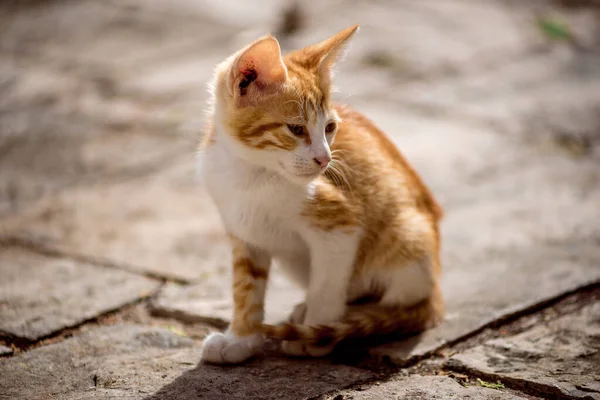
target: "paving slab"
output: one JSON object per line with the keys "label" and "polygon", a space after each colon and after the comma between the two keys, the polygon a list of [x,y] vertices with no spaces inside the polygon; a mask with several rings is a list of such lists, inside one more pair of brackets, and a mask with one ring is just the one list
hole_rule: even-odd
{"label": "paving slab", "polygon": [[338,397],[333,396],[329,399],[338,400],[343,400],[347,399],[358,400],[369,400],[392,399],[398,400],[421,399],[471,399],[494,400],[506,400],[531,399],[531,397],[526,397],[511,393],[501,390],[486,388],[479,386],[470,386],[466,387],[451,378],[443,376],[431,376],[412,375],[405,377],[394,377],[384,382],[379,382],[375,385],[370,386],[364,385],[357,389],[349,389],[339,392]]}
{"label": "paving slab", "polygon": [[515,336],[490,340],[481,345],[453,356],[447,363],[449,367],[488,377],[516,387],[524,388],[538,392],[543,395],[577,399],[600,399],[600,302],[583,307],[580,311],[559,318],[545,324],[536,326]]}
{"label": "paving slab", "polygon": [[0,316],[0,331],[29,340],[35,340],[84,321],[153,293],[159,286],[158,282],[144,277],[121,271],[86,264],[66,259],[42,256],[19,248],[1,247],[0,252]]}
{"label": "paving slab", "polygon": [[[0,234],[16,237],[66,253],[116,265],[131,270],[183,281],[198,281],[208,274],[220,274],[229,269],[229,258],[230,248],[215,208],[198,185],[186,184],[173,178],[173,184],[157,177],[118,184],[99,184],[65,191],[52,198],[45,199],[14,217],[7,218],[0,223]],[[85,203],[85,211],[80,207]]]}
{"label": "paving slab", "polygon": [[373,377],[373,373],[350,366],[334,365],[325,361],[295,361],[281,357],[269,356],[241,366],[223,367],[198,364],[202,348],[192,340],[162,329],[131,325],[117,325],[97,329],[59,343],[43,347],[0,361],[0,393],[10,399],[37,400],[56,398],[68,400],[125,398],[130,399],[240,399],[244,398],[267,399],[301,399],[320,395],[331,390]]}
{"label": "paving slab", "polygon": [[182,154],[191,153],[193,147],[177,127],[182,121],[176,115],[159,113],[146,101],[115,94],[120,84],[110,72],[87,69],[61,68],[45,62],[38,65],[31,65],[0,53],[0,72],[3,76],[2,93],[0,101],[0,215],[12,213],[29,203],[63,188],[95,180],[123,180],[156,170]]}
{"label": "paving slab", "polygon": [[119,325],[99,328],[66,340],[17,355],[11,358],[0,361],[0,393],[11,399],[40,399],[58,398],[63,399],[104,398],[143,398],[196,364],[199,351],[193,340],[179,336],[167,330],[133,325]]}
{"label": "paving slab", "polygon": [[280,355],[271,347],[263,359],[259,359],[246,364],[225,369],[219,366],[201,365],[195,370],[187,372],[170,384],[164,387],[147,400],[171,400],[214,399],[255,399],[260,400],[281,399],[285,400],[314,398],[342,387],[361,382],[376,377],[373,373],[363,369],[340,364],[333,364],[326,360],[308,360],[286,358]]}
{"label": "paving slab", "polygon": [[174,17],[153,7],[130,3],[83,1],[67,5],[61,1],[40,4],[6,7],[0,11],[0,24],[2,31],[0,45],[0,84],[3,93],[0,104],[0,216],[11,213],[43,196],[82,182],[112,179],[117,182],[155,170],[179,155],[192,153],[198,132],[194,130],[193,139],[184,136],[179,128],[184,121],[203,113],[207,96],[205,86],[215,64],[227,54],[215,50],[215,43],[226,44],[237,34],[234,28],[206,13],[186,13],[181,6],[175,22],[165,29],[166,21]]}
{"label": "paving slab", "polygon": [[391,92],[387,95],[388,101],[399,101],[405,107],[423,115],[446,115],[473,124],[491,126],[514,139],[547,150],[552,150],[575,157],[590,156],[598,160],[600,156],[600,140],[597,132],[600,125],[598,106],[600,102],[600,53],[596,50],[582,50],[563,45],[546,49],[485,71],[436,81],[412,82],[403,85],[403,90]]}

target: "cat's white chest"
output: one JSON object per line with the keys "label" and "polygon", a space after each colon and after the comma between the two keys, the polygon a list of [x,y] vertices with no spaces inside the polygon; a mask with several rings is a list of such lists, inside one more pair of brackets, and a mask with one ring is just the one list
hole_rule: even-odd
{"label": "cat's white chest", "polygon": [[256,177],[243,165],[231,160],[224,162],[220,159],[218,151],[207,154],[204,161],[203,176],[207,190],[218,208],[225,227],[230,233],[251,244],[268,251],[275,256],[285,256],[300,252],[305,250],[305,246],[296,229],[298,215],[301,204],[300,199],[296,198],[297,193],[291,193],[278,183]]}

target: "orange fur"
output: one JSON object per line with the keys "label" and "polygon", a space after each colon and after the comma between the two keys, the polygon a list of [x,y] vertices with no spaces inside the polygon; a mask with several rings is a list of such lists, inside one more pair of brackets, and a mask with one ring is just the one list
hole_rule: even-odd
{"label": "orange fur", "polygon": [[[349,305],[340,320],[312,326],[291,323],[274,326],[262,324],[264,283],[268,276],[268,263],[264,261],[266,249],[257,250],[252,237],[239,238],[232,234],[234,281],[233,287],[235,307],[231,331],[241,337],[261,332],[269,336],[289,341],[301,341],[316,347],[334,344],[346,337],[358,337],[380,333],[402,332],[411,333],[423,330],[438,322],[443,316],[443,304],[439,282],[441,269],[439,256],[440,242],[438,223],[442,216],[441,209],[426,186],[386,135],[364,116],[348,107],[331,104],[330,96],[331,69],[347,41],[358,30],[356,25],[318,44],[301,49],[282,57],[276,40],[271,35],[260,39],[234,55],[217,67],[214,90],[215,110],[211,126],[201,146],[208,153],[216,142],[215,125],[221,126],[228,139],[240,146],[242,153],[270,156],[276,152],[295,152],[315,145],[314,127],[324,118],[332,130],[324,133],[330,148],[332,159],[327,169],[311,179],[310,185],[314,190],[300,204],[297,214],[312,229],[320,235],[359,235],[358,245],[352,251],[354,255],[351,274],[345,301]],[[391,284],[411,284],[386,278],[397,271],[412,268],[407,276],[418,279],[419,292],[402,297],[402,293],[390,293]],[[353,302],[369,297],[372,303],[357,305]],[[308,354],[322,354],[328,352],[309,348]],[[296,134],[290,133],[290,125],[301,127]],[[326,160],[327,153],[319,156]]]}
{"label": "orange fur", "polygon": [[[396,332],[401,333],[415,333],[432,326],[441,320],[444,313],[443,300],[438,282],[441,271],[439,256],[440,242],[438,223],[442,216],[442,210],[419,177],[391,141],[370,120],[346,106],[336,106],[341,121],[332,148],[335,155],[337,150],[344,179],[336,178],[336,171],[325,175],[316,196],[307,203],[303,214],[317,226],[327,230],[337,228],[360,225],[364,230],[354,267],[356,277],[363,273],[365,268],[378,268],[395,265],[403,265],[407,261],[429,253],[435,255],[433,272],[435,281],[431,297],[411,308],[369,305],[350,307],[345,316],[338,324],[311,327],[292,324],[285,324],[277,326],[263,325],[262,330],[268,336],[286,340],[300,340],[319,343],[329,340],[336,342],[348,337],[364,336]],[[378,296],[377,290],[362,295]]]}
{"label": "orange fur", "polygon": [[264,304],[262,299],[258,298],[263,296],[256,296],[256,291],[264,291],[268,274],[269,265],[260,265],[253,260],[249,250],[242,241],[233,236],[230,236],[233,249],[233,284],[234,316],[231,328],[234,333],[240,336],[244,336],[256,331],[258,324],[264,318]]}

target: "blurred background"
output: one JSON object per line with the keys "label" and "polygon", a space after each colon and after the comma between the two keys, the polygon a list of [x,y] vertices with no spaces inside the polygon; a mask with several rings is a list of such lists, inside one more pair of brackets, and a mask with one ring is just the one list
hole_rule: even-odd
{"label": "blurred background", "polygon": [[[65,188],[97,181],[119,181],[163,170],[174,162],[188,160],[198,136],[206,97],[205,86],[217,62],[267,31],[277,35],[285,51],[315,42],[357,22],[362,28],[337,76],[338,100],[357,105],[398,140],[407,135],[405,146],[417,146],[413,141],[441,144],[452,129],[442,127],[446,121],[463,124],[538,145],[556,145],[571,155],[590,156],[597,149],[600,112],[599,68],[600,34],[598,1],[569,0],[425,1],[321,1],[317,2],[176,0],[168,2],[151,0],[64,1],[4,0],[0,8],[0,214],[12,213],[45,196]],[[421,166],[430,184],[469,185],[469,167],[456,160],[450,165],[420,148],[410,157]],[[488,170],[507,155],[465,135],[453,147],[464,147],[466,152],[487,152]],[[424,117],[429,125],[440,125],[435,134],[414,117]]]}
{"label": "blurred background", "polygon": [[[0,4],[0,237],[4,242],[110,266],[167,283],[154,306],[156,312],[193,314],[226,321],[229,314],[228,250],[217,215],[194,178],[194,151],[202,130],[208,82],[215,64],[251,41],[271,31],[287,50],[317,42],[357,22],[361,25],[345,60],[338,65],[336,100],[353,105],[385,130],[423,177],[447,212],[443,224],[445,283],[451,321],[467,329],[519,304],[530,303],[580,284],[596,273],[600,235],[600,2],[589,0],[396,0],[248,1],[172,0],[3,0]],[[272,312],[284,314],[300,296],[288,289],[269,294],[280,298]]]}

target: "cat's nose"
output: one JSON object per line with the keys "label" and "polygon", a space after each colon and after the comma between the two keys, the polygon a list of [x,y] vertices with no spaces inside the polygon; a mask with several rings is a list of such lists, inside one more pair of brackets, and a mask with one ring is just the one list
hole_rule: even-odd
{"label": "cat's nose", "polygon": [[313,159],[314,162],[322,168],[326,168],[331,160],[331,155],[330,155],[326,153],[325,154],[319,155],[314,158]]}

